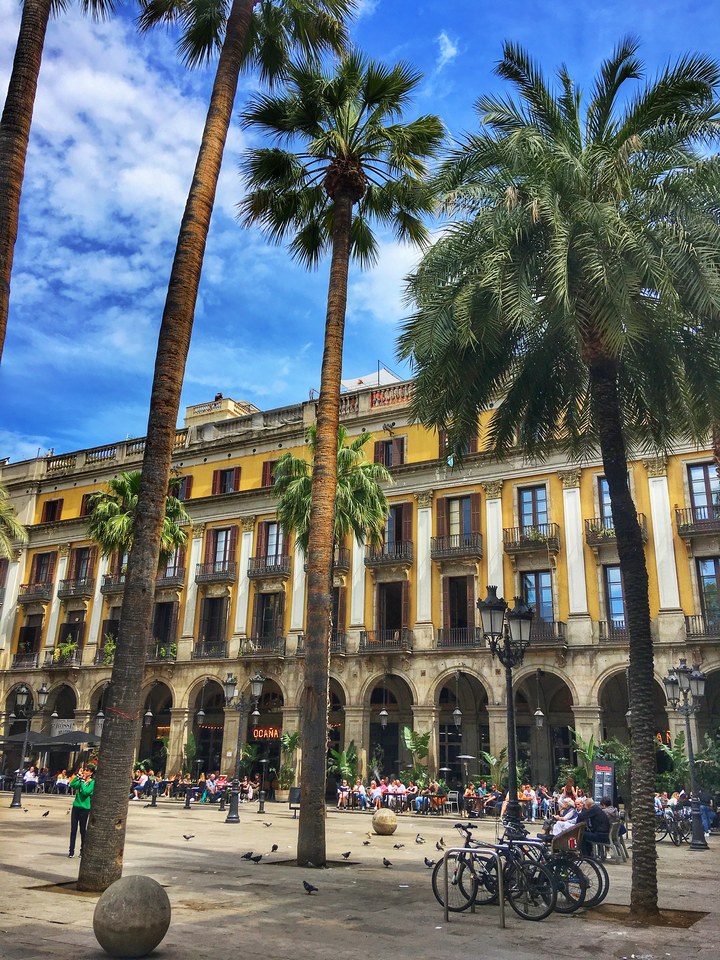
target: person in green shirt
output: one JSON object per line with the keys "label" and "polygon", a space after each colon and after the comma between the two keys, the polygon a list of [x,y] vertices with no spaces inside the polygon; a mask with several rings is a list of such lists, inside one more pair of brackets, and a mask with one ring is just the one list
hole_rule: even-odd
{"label": "person in green shirt", "polygon": [[84,767],[79,770],[69,783],[68,788],[76,791],[75,797],[71,811],[71,830],[70,835],[69,858],[74,857],[77,832],[79,827],[81,839],[81,849],[80,853],[82,857],[82,846],[84,842],[92,797],[95,785],[94,776],[94,770],[90,767]]}

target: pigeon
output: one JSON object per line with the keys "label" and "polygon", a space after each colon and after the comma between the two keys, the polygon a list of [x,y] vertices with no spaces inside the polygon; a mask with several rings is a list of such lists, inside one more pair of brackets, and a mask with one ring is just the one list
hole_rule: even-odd
{"label": "pigeon", "polygon": [[251,859],[253,855],[253,851],[249,851],[241,856],[241,859],[247,860]]}
{"label": "pigeon", "polygon": [[419,833],[416,836],[415,842],[418,844],[422,844],[426,842],[424,838],[423,839]]}
{"label": "pigeon", "polygon": [[443,837],[441,835],[439,842],[443,847],[445,846],[445,842]]}
{"label": "pigeon", "polygon": [[271,853],[273,853],[277,851],[279,849],[277,844],[273,844],[271,848]]}
{"label": "pigeon", "polygon": [[28,812],[28,808],[23,808],[23,812],[27,813]]}
{"label": "pigeon", "polygon": [[262,854],[258,854],[258,855],[250,857],[250,860],[256,864],[260,862],[262,858]]}
{"label": "pigeon", "polygon": [[365,840],[361,843],[363,843],[363,846],[370,846],[370,842],[369,840]]}
{"label": "pigeon", "polygon": [[50,810],[48,810],[42,814],[42,817],[48,817],[50,813]]}
{"label": "pigeon", "polygon": [[183,838],[187,841],[194,838],[195,835],[187,835],[183,834]]}
{"label": "pigeon", "polygon": [[435,861],[432,860],[426,857],[425,856],[424,861],[426,867],[431,868],[435,865]]}
{"label": "pigeon", "polygon": [[267,822],[263,821],[263,825],[267,828],[272,827],[272,822]]}
{"label": "pigeon", "polygon": [[341,855],[344,860],[348,860],[351,854],[351,851],[347,851],[347,852],[341,854]]}
{"label": "pigeon", "polygon": [[436,842],[436,850],[442,852],[444,848],[443,847],[440,842]]}
{"label": "pigeon", "polygon": [[393,863],[386,858],[383,858],[383,865],[387,868],[391,867]]}
{"label": "pigeon", "polygon": [[318,888],[314,886],[306,880],[303,880],[303,886],[307,894],[310,895],[314,892],[318,892]]}
{"label": "pigeon", "polygon": [[394,850],[395,849],[400,849],[404,847],[404,844],[400,843],[397,843],[393,845]]}
{"label": "pigeon", "polygon": [[144,805],[144,808],[148,808],[152,806],[152,804],[150,803],[148,803]]}

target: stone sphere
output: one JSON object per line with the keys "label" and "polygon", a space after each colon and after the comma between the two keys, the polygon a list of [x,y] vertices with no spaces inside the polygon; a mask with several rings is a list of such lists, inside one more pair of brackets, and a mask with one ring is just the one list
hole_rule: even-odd
{"label": "stone sphere", "polygon": [[381,808],[374,813],[372,820],[372,824],[374,832],[379,835],[391,835],[395,833],[398,824],[396,814],[391,809],[385,808]]}
{"label": "stone sphere", "polygon": [[163,939],[170,925],[171,907],[167,894],[161,885],[148,876],[127,876],[116,881],[106,889],[97,902],[93,919],[94,933],[100,945],[110,956],[120,958],[141,958],[150,953]]}

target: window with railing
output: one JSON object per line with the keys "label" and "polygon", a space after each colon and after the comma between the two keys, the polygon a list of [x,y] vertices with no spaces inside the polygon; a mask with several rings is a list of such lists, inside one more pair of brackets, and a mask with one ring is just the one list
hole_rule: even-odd
{"label": "window with railing", "polygon": [[619,565],[605,565],[603,569],[606,607],[609,629],[619,631],[625,629],[626,621],[623,581]]}
{"label": "window with railing", "polygon": [[522,572],[521,577],[522,596],[525,603],[534,610],[534,619],[545,622],[550,622],[554,621],[553,610],[552,579],[550,570],[540,571]]}
{"label": "window with railing", "polygon": [[536,527],[549,522],[548,513],[547,487],[543,484],[534,486],[519,488],[518,496],[519,524],[521,528]]}
{"label": "window with railing", "polygon": [[713,463],[704,463],[688,465],[688,476],[691,505],[694,520],[700,522],[720,517],[720,479]]}
{"label": "window with railing", "polygon": [[720,626],[720,557],[709,557],[697,559],[697,569],[702,613],[707,624],[716,627]]}

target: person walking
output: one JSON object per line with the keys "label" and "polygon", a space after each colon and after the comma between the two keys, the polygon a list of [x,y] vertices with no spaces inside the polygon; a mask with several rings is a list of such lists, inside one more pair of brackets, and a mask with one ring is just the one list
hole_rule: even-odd
{"label": "person walking", "polygon": [[77,832],[79,826],[81,841],[81,847],[80,856],[82,856],[82,851],[95,783],[94,778],[94,769],[85,766],[79,770],[69,783],[68,788],[76,791],[71,813],[70,840],[68,858],[74,857]]}

